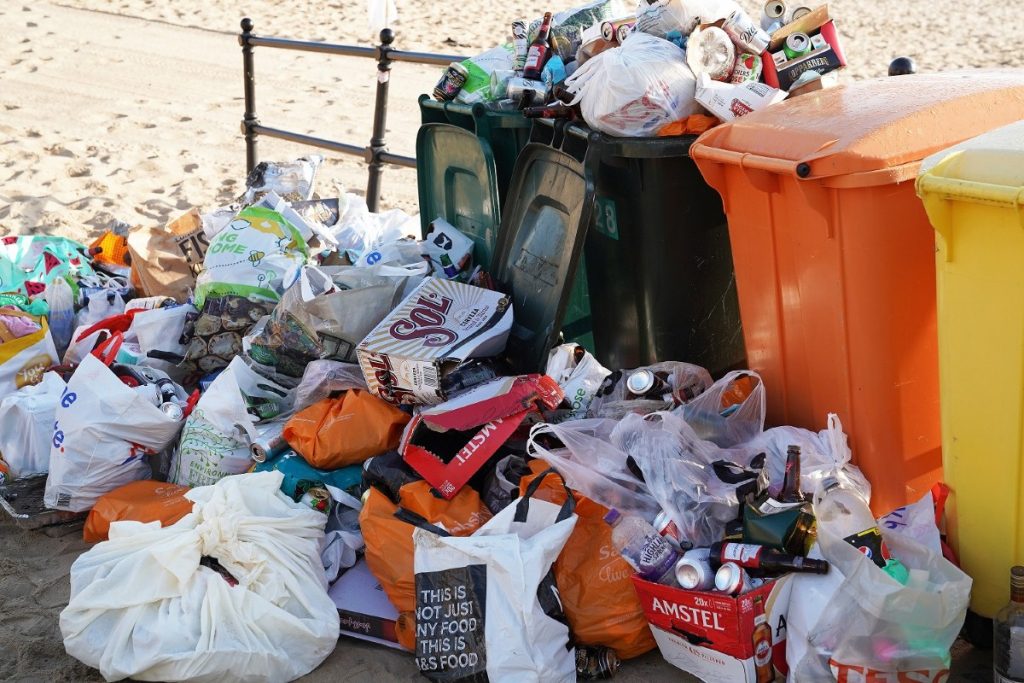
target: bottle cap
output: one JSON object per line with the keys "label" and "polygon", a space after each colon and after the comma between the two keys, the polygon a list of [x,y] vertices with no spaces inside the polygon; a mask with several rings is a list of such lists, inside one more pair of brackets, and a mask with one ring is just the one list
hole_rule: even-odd
{"label": "bottle cap", "polygon": [[617,523],[621,517],[621,513],[615,508],[611,508],[606,514],[603,519],[607,524],[612,525]]}

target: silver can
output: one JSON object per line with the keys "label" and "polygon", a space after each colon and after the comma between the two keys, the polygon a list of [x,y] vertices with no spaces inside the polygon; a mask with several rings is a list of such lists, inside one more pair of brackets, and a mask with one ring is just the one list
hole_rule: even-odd
{"label": "silver can", "polygon": [[736,10],[725,21],[722,28],[736,44],[745,50],[760,55],[767,49],[771,39],[768,33],[761,28],[747,13],[742,10]]}
{"label": "silver can", "polygon": [[546,101],[548,89],[545,82],[519,77],[509,79],[506,88],[506,97],[517,102],[521,102],[525,98],[529,98],[529,101],[542,104]]}
{"label": "silver can", "polygon": [[184,419],[184,411],[182,407],[175,402],[171,401],[164,401],[159,407],[162,412],[173,420],[180,421]]}
{"label": "silver can", "polygon": [[715,590],[732,595],[739,595],[750,591],[763,584],[763,581],[752,579],[746,571],[738,563],[728,562],[721,565],[715,575],[714,580]]}
{"label": "silver can", "polygon": [[680,587],[686,590],[707,591],[714,589],[715,585],[716,574],[707,560],[684,555],[675,565],[675,576]]}
{"label": "silver can", "polygon": [[813,11],[811,7],[805,6],[795,6],[791,11],[789,15],[789,20],[785,23],[790,23],[799,19],[809,14]]}
{"label": "silver can", "polygon": [[282,434],[284,423],[279,421],[258,429],[257,438],[251,442],[250,447],[251,458],[254,462],[261,463],[282,453],[289,447]]}
{"label": "silver can", "polygon": [[468,77],[468,69],[459,62],[453,62],[448,67],[436,86],[433,92],[434,97],[439,101],[452,101],[462,89]]}

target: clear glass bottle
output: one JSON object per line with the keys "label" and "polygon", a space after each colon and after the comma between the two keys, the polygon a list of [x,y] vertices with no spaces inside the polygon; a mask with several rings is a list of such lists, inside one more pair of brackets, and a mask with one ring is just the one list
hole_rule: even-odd
{"label": "clear glass bottle", "polygon": [[1011,594],[1010,601],[993,619],[994,633],[993,667],[994,666],[994,683],[1024,683],[1024,566],[1016,566],[1011,569],[1010,586]]}

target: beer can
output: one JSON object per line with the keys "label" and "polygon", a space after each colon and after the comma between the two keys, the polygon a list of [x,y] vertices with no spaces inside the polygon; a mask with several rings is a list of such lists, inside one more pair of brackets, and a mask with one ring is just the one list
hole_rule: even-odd
{"label": "beer can", "polygon": [[722,81],[727,81],[730,77],[736,61],[735,52],[735,47],[731,38],[723,30],[716,27],[709,27],[705,29],[698,29],[690,37],[687,47],[686,56],[688,64],[695,75],[706,74],[713,80]]}
{"label": "beer can", "polygon": [[257,438],[250,443],[250,451],[253,461],[261,463],[280,454],[289,447],[282,434],[284,422],[276,422],[258,429]]}
{"label": "beer can", "polygon": [[185,418],[183,408],[175,402],[171,401],[164,401],[159,407],[162,412],[173,420],[180,421]]}
{"label": "beer can", "polygon": [[319,486],[309,488],[300,500],[301,504],[306,505],[315,510],[328,514],[333,506],[333,500],[328,490],[325,487]]}
{"label": "beer can", "polygon": [[682,550],[684,546],[690,546],[689,542],[684,539],[676,524],[666,512],[662,511],[654,519],[653,525],[660,535],[664,537],[678,550]]}
{"label": "beer can", "polygon": [[491,72],[490,91],[493,100],[507,99],[508,84],[511,79],[516,77],[516,71],[510,70],[495,70]]}
{"label": "beer can", "polygon": [[468,70],[461,64],[457,62],[453,62],[448,67],[436,86],[433,93],[434,97],[439,101],[453,101],[465,84],[468,77]]}
{"label": "beer can", "polygon": [[707,591],[714,589],[716,585],[716,574],[707,560],[684,556],[678,560],[675,566],[675,576],[680,587],[686,590]]}
{"label": "beer can", "polygon": [[[780,20],[782,20],[786,13],[787,8],[785,3],[781,0],[769,0],[763,4],[763,17],[769,20],[769,23]],[[762,25],[765,23],[763,20]]]}
{"label": "beer can", "polygon": [[752,579],[749,575],[739,564],[732,562],[725,562],[717,571],[714,578],[714,586],[717,591],[733,595],[739,595],[750,591],[763,584],[763,581]]}
{"label": "beer can", "polygon": [[512,21],[512,31],[514,50],[514,61],[513,66],[515,71],[521,72],[525,66],[529,45],[527,27],[526,22],[522,20]]}
{"label": "beer can", "polygon": [[787,37],[783,46],[783,50],[787,58],[791,60],[803,56],[811,51],[811,39],[806,33],[796,32]]}
{"label": "beer can", "polygon": [[[632,29],[636,19],[632,17],[623,18],[605,21],[601,25],[601,34],[604,40],[611,42],[621,41]],[[623,33],[623,27],[627,27]]]}
{"label": "beer can", "polygon": [[790,23],[799,19],[811,13],[812,12],[812,8],[808,6],[795,6],[790,12],[788,21],[785,23]]}
{"label": "beer can", "polygon": [[635,25],[635,21],[633,22],[625,22],[619,25],[616,30],[616,40],[621,44],[633,30]]}
{"label": "beer can", "polygon": [[518,77],[509,79],[506,88],[506,98],[520,102],[525,98],[529,98],[529,102],[539,102],[543,103],[546,99],[548,90],[547,86],[543,81],[539,81]]}
{"label": "beer can", "polygon": [[578,646],[576,650],[576,662],[577,680],[585,681],[612,679],[620,666],[620,660],[613,649],[602,646]]}
{"label": "beer can", "polygon": [[738,55],[731,79],[731,83],[736,84],[740,84],[748,82],[759,82],[763,68],[762,57],[751,53],[742,53]]}
{"label": "beer can", "polygon": [[770,42],[770,36],[756,24],[748,14],[742,10],[735,10],[724,22],[722,28],[737,45],[744,50],[760,55],[766,50]]}

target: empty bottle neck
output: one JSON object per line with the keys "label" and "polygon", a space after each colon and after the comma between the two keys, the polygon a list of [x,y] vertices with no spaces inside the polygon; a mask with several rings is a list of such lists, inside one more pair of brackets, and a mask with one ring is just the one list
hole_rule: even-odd
{"label": "empty bottle neck", "polygon": [[1014,567],[1011,571],[1010,589],[1011,591],[1011,601],[1017,603],[1024,604],[1024,567]]}

